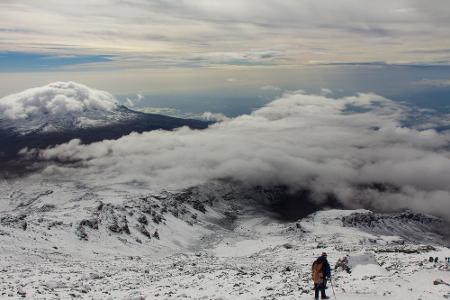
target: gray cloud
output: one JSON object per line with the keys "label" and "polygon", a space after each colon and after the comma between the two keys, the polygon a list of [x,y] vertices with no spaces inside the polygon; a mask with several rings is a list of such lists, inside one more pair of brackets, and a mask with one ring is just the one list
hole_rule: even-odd
{"label": "gray cloud", "polygon": [[[418,130],[402,127],[399,122],[410,113],[407,108],[388,99],[372,94],[361,94],[351,97],[333,99],[323,96],[292,92],[285,95],[251,114],[225,120],[201,132],[184,128],[172,132],[156,131],[139,134],[135,133],[118,139],[83,146],[78,140],[50,149],[40,151],[39,156],[49,164],[41,174],[34,175],[34,179],[53,179],[75,181],[94,187],[137,183],[150,189],[177,189],[199,184],[219,178],[231,178],[251,184],[271,185],[282,184],[295,188],[307,188],[312,190],[316,200],[320,201],[329,193],[335,194],[347,207],[370,207],[389,211],[404,208],[450,217],[450,186],[448,182],[450,171],[449,133],[430,130]],[[389,188],[384,189],[374,188],[374,182]],[[76,163],[54,164],[53,160]]]}
{"label": "gray cloud", "polygon": [[[437,1],[424,3],[418,0],[380,1],[375,2],[352,0],[335,1],[323,0],[231,0],[227,1],[213,0],[198,0],[194,1],[180,0],[129,0],[125,1],[109,0],[91,1],[81,4],[75,1],[60,2],[48,0],[38,1],[25,0],[21,1],[4,1],[0,3],[0,9],[3,13],[0,22],[3,38],[0,42],[0,51],[29,51],[70,53],[74,48],[86,54],[112,54],[123,58],[125,67],[140,67],[144,61],[151,67],[153,57],[163,57],[169,66],[177,65],[186,66],[185,61],[195,57],[206,58],[206,63],[191,65],[196,68],[211,64],[253,65],[255,56],[247,54],[277,51],[276,57],[259,57],[259,59],[271,59],[271,64],[289,65],[304,64],[313,61],[335,61],[339,62],[370,61],[404,62],[449,60],[442,52],[422,52],[432,44],[434,49],[449,49],[450,22],[445,2]],[[217,53],[232,53],[237,59],[218,59]],[[56,49],[62,39],[70,48]],[[347,54],[353,49],[361,50],[352,56]],[[123,61],[119,59],[105,64],[114,64]],[[10,24],[21,24],[19,30]],[[130,62],[133,57],[137,59],[134,64]],[[319,52],[314,49],[326,49]]]}

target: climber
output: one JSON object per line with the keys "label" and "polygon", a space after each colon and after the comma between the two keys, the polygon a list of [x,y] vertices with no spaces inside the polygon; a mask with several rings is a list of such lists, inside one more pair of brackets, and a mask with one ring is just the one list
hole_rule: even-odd
{"label": "climber", "polygon": [[321,299],[330,299],[326,295],[325,291],[328,279],[330,279],[331,275],[331,268],[327,260],[327,255],[324,251],[321,256],[315,260],[312,266],[312,278],[314,282],[315,298],[316,300],[319,299],[319,291],[321,294]]}

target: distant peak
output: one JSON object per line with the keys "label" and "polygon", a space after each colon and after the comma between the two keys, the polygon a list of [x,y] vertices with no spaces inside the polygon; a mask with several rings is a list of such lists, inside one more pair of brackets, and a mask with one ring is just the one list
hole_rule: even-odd
{"label": "distant peak", "polygon": [[94,89],[79,83],[68,81],[70,82],[55,82],[44,86],[28,89],[18,93],[9,95],[0,99],[0,118],[6,120],[21,120],[39,118],[50,115],[73,115],[82,114],[87,111],[111,111],[117,108],[117,101],[111,94],[105,91]]}
{"label": "distant peak", "polygon": [[0,121],[3,129],[11,129],[16,132],[25,133],[40,131],[55,131],[79,128],[102,126],[133,117],[131,111],[123,111],[113,95],[105,91],[94,89],[79,83],[70,81],[68,82],[55,82],[44,86],[28,89],[18,93],[9,95],[0,99]]}

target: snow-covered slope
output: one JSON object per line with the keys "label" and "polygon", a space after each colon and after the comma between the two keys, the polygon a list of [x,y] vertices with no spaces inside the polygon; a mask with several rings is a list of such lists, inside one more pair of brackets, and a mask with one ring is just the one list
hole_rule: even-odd
{"label": "snow-covered slope", "polygon": [[396,235],[407,241],[412,242],[440,244],[450,247],[450,228],[449,224],[441,219],[428,215],[414,213],[408,211],[400,213],[383,214],[371,213],[355,213],[343,218],[343,225],[349,227],[356,227],[366,231],[383,235]]}
{"label": "snow-covered slope", "polygon": [[[281,188],[267,189],[238,185],[232,182],[217,182],[181,191],[168,191],[153,193],[140,188],[105,187],[94,190],[66,182],[45,182],[32,186],[21,180],[1,183],[0,260],[0,297],[14,299],[22,295],[30,299],[69,298],[122,299],[311,299],[310,264],[323,251],[327,251],[332,266],[341,265],[334,272],[334,285],[338,299],[441,299],[449,294],[450,271],[443,258],[450,256],[450,250],[440,242],[448,240],[448,236],[436,234],[435,226],[449,226],[443,221],[435,218],[423,226],[428,217],[420,214],[396,215],[374,214],[365,210],[335,210],[319,211],[294,222],[286,222],[271,211],[279,199],[286,199]],[[413,242],[397,234],[400,228],[418,231]],[[368,226],[364,219],[373,219],[377,226]],[[398,220],[386,223],[384,230],[380,220]],[[438,262],[428,262],[429,256],[438,258]],[[347,256],[348,263],[336,263]],[[437,279],[443,280],[444,284],[432,284]],[[433,240],[426,238],[433,231]]]}

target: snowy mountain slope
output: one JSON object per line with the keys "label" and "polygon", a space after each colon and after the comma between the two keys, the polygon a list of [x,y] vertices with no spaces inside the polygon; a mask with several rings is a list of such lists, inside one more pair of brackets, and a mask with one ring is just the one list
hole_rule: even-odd
{"label": "snowy mountain slope", "polygon": [[[380,225],[374,229],[356,221],[374,214],[364,210],[331,210],[314,213],[295,222],[285,222],[282,215],[273,213],[272,209],[279,199],[287,199],[280,188],[266,189],[238,185],[232,182],[217,182],[182,191],[169,191],[154,193],[136,188],[105,187],[92,190],[74,183],[62,182],[58,183],[42,182],[40,186],[31,186],[23,182],[2,182],[0,236],[0,294],[2,298],[14,299],[22,295],[29,299],[75,298],[114,299],[169,299],[183,298],[196,299],[311,299],[310,264],[323,250],[329,253],[330,263],[334,266],[339,258],[349,255],[351,274],[342,269],[334,272],[335,288],[339,299],[439,299],[450,294],[446,284],[432,285],[435,278],[450,282],[449,266],[443,262],[443,258],[450,256],[450,249],[426,238],[433,225],[421,226],[426,216],[414,213],[407,220],[399,216],[397,225],[421,230],[425,240],[411,242],[390,230],[392,224],[380,233]],[[392,215],[376,214],[378,219],[391,219]],[[428,263],[429,256],[440,258],[437,263]],[[448,236],[439,236],[440,240],[448,240]],[[158,230],[159,239],[152,235]],[[436,220],[440,227],[444,221]],[[354,221],[349,227],[349,218]]]}
{"label": "snowy mountain slope", "polygon": [[343,218],[343,225],[349,227],[355,227],[375,233],[383,235],[396,235],[407,241],[414,242],[421,242],[436,243],[450,247],[450,228],[449,224],[438,218],[428,215],[414,213],[406,211],[407,212],[388,214],[366,213],[355,213]]}
{"label": "snowy mountain slope", "polygon": [[[39,185],[30,185],[25,181],[3,181],[0,187],[3,192],[0,196],[0,224],[5,228],[22,230],[38,236],[49,235],[55,237],[49,239],[57,243],[65,235],[70,235],[72,240],[88,241],[102,248],[105,240],[111,237],[120,246],[127,243],[132,247],[151,247],[146,250],[154,254],[156,250],[151,248],[155,242],[152,236],[156,230],[162,230],[161,235],[172,237],[169,244],[165,238],[163,244],[157,243],[158,247],[166,247],[163,252],[172,251],[194,247],[196,243],[188,242],[194,237],[198,238],[199,233],[205,234],[204,230],[213,232],[219,228],[232,229],[234,220],[240,215],[246,215],[247,211],[264,210],[273,206],[273,200],[287,192],[280,188],[264,189],[244,186],[231,182],[221,182],[211,183],[177,192],[164,191],[150,194],[147,190],[116,186],[93,189],[73,182],[43,182]],[[125,254],[131,250],[120,247]],[[106,246],[103,251],[110,252],[110,247]],[[180,228],[173,223],[186,225]],[[120,252],[118,248],[114,252]]]}
{"label": "snowy mountain slope", "polygon": [[74,82],[56,82],[42,87],[30,89],[17,94],[7,96],[0,99],[0,138],[2,142],[0,146],[0,161],[10,160],[17,157],[17,152],[24,148],[42,148],[67,142],[73,139],[80,139],[85,143],[90,143],[107,139],[116,139],[133,132],[143,132],[158,129],[171,130],[178,127],[187,126],[194,129],[205,129],[209,123],[197,120],[183,119],[154,114],[148,114],[131,110],[119,104],[112,95],[104,91],[96,90]]}

